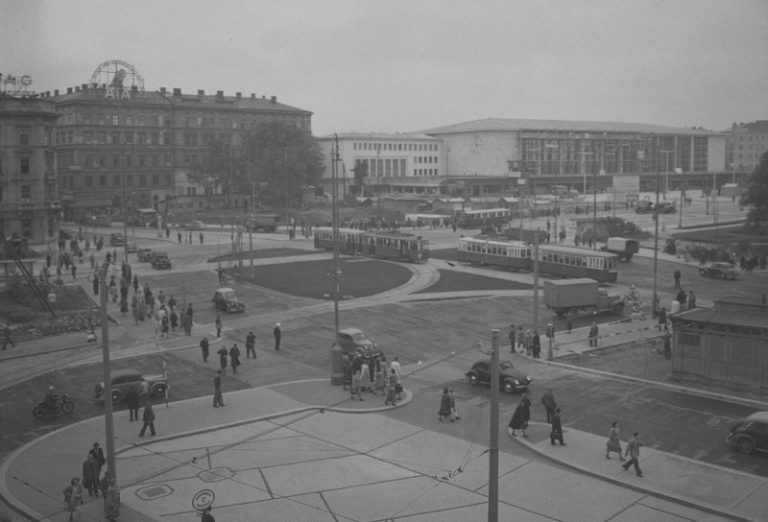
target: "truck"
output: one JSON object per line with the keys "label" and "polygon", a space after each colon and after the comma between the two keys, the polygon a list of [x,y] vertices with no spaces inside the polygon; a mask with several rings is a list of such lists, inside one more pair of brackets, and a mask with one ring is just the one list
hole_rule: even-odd
{"label": "truck", "polygon": [[617,295],[609,295],[605,289],[600,289],[598,281],[588,278],[576,278],[573,279],[545,281],[543,286],[544,294],[544,303],[549,309],[559,316],[563,316],[567,314],[576,314],[580,312],[588,312],[594,314],[603,313],[622,314],[625,304],[621,296]]}
{"label": "truck", "polygon": [[637,240],[627,239],[619,237],[609,237],[606,241],[606,245],[600,249],[604,251],[616,254],[619,260],[625,259],[626,261],[630,261],[634,255],[639,251],[639,243]]}
{"label": "truck", "polygon": [[275,232],[281,217],[277,214],[269,213],[256,213],[249,216],[247,221],[247,225],[252,232],[257,232],[261,230],[268,233]]}

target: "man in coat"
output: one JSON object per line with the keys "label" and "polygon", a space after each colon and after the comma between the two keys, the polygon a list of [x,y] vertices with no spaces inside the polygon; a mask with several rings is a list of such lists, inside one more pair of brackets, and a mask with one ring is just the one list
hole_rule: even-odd
{"label": "man in coat", "polygon": [[239,359],[240,355],[240,351],[236,343],[234,343],[229,352],[230,360],[230,364],[235,374],[237,371],[237,367],[241,364]]}
{"label": "man in coat", "polygon": [[560,415],[560,410],[561,409],[557,408],[552,418],[550,438],[551,444],[555,446],[555,441],[559,441],[562,446],[567,445],[564,443],[563,436],[562,427]]}
{"label": "man in coat", "polygon": [[274,337],[275,341],[275,350],[277,351],[280,349],[281,335],[280,323],[276,323],[276,325],[273,330]]}
{"label": "man in coat", "polygon": [[550,387],[541,398],[541,402],[544,406],[546,411],[547,422],[551,424],[553,415],[554,417],[556,406],[556,401],[552,391]]}
{"label": "man in coat", "polygon": [[639,466],[639,449],[642,444],[638,439],[639,433],[635,432],[632,439],[627,443],[625,457],[632,457],[621,466],[627,471],[630,465],[634,465],[637,477],[643,477],[642,472]]}
{"label": "man in coat", "polygon": [[83,484],[89,492],[89,496],[92,497],[98,495],[99,487],[99,466],[95,457],[89,453],[88,457],[83,463],[82,469],[83,477]]}
{"label": "man in coat", "polygon": [[216,408],[220,406],[226,406],[223,402],[222,381],[222,370],[218,370],[216,375],[214,379],[214,388],[213,407]]}
{"label": "man in coat", "polygon": [[96,460],[98,467],[99,474],[97,475],[96,480],[98,483],[98,477],[100,474],[102,468],[106,461],[105,455],[98,442],[94,442],[92,447],[89,451],[89,456],[93,456]]}
{"label": "man in coat", "polygon": [[129,421],[139,420],[139,413],[140,401],[138,393],[135,387],[131,387],[126,394],[126,403],[129,409]]}
{"label": "man in coat", "polygon": [[206,362],[209,355],[209,342],[205,336],[204,336],[202,340],[200,341],[200,345],[202,352],[203,361]]}
{"label": "man in coat", "polygon": [[146,430],[149,426],[151,436],[154,436],[156,433],[154,425],[155,415],[151,403],[147,401],[143,414],[143,425],[139,433],[139,437],[143,437]]}
{"label": "man in coat", "polygon": [[249,358],[253,355],[253,358],[257,358],[255,351],[255,334],[250,330],[246,337],[246,357]]}

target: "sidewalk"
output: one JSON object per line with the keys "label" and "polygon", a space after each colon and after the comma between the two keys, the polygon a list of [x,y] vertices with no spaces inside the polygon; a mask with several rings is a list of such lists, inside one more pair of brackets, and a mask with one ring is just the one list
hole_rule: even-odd
{"label": "sidewalk", "polygon": [[[224,394],[226,408],[212,409],[210,396],[156,406],[158,436],[137,437],[140,423],[130,423],[123,412],[115,418],[117,467],[122,499],[121,520],[135,522],[190,520],[194,516],[191,501],[195,493],[208,488],[215,493],[214,514],[222,520],[405,520],[409,522],[482,520],[486,517],[488,464],[484,436],[471,442],[449,435],[454,425],[434,422],[431,430],[403,422],[398,408],[417,408],[409,391],[397,408],[383,407],[383,397],[367,394],[364,401],[349,401],[349,393],[322,380],[288,383]],[[621,520],[763,520],[768,480],[643,448],[641,454],[645,476],[641,479],[618,468],[618,462],[604,460],[604,438],[569,429],[564,432],[568,447],[550,446],[546,424],[532,423],[529,439],[500,436],[499,520],[582,520],[586,522]],[[8,457],[1,470],[0,495],[19,511],[38,520],[56,522],[68,520],[59,494],[70,477],[79,474],[83,456],[92,441],[104,441],[103,418],[93,418],[42,437]],[[567,469],[513,455],[518,443]],[[83,507],[83,520],[101,520],[101,499],[91,499]]]}

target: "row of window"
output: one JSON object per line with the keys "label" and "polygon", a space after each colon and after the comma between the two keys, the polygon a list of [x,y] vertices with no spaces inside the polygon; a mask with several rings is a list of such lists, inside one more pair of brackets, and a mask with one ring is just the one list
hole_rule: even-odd
{"label": "row of window", "polygon": [[413,169],[413,175],[416,176],[437,176],[438,174],[438,169]]}
{"label": "row of window", "polygon": [[110,186],[115,188],[130,187],[137,187],[141,188],[150,187],[170,187],[172,184],[172,178],[170,174],[154,174],[150,175],[142,174],[135,176],[131,174],[125,175],[115,175],[111,176],[111,184],[109,175],[85,176],[79,176],[69,175],[60,177],[60,185],[62,189],[89,188],[97,187],[106,188]]}
{"label": "row of window", "polygon": [[438,151],[438,143],[395,143],[361,142],[353,142],[353,150],[378,151]]}

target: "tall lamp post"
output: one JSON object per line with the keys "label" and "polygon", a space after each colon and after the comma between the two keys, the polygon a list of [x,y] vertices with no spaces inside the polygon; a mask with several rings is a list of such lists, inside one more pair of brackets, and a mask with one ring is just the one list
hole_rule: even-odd
{"label": "tall lamp post", "polygon": [[[659,195],[660,173],[660,168],[658,164],[658,154],[657,156],[656,172],[655,181],[655,190],[656,194],[655,203],[655,207],[653,212],[654,226],[654,250],[653,273],[653,302],[652,306],[654,315],[658,313],[659,300],[657,291],[658,279],[658,245],[659,221],[658,217]],[[658,148],[658,135],[656,140]]]}
{"label": "tall lamp post", "polygon": [[103,393],[105,408],[105,430],[107,461],[107,469],[117,484],[116,462],[115,457],[114,444],[113,406],[112,402],[109,336],[109,331],[107,311],[107,264],[104,264],[99,271],[100,312],[102,339],[102,356],[103,378],[104,386]]}
{"label": "tall lamp post", "polygon": [[339,225],[338,202],[338,176],[339,148],[338,135],[334,133],[334,140],[333,145],[336,149],[332,151],[332,216],[333,234],[334,283],[334,318],[335,332],[339,332],[339,308],[340,278],[341,272],[339,254]]}

